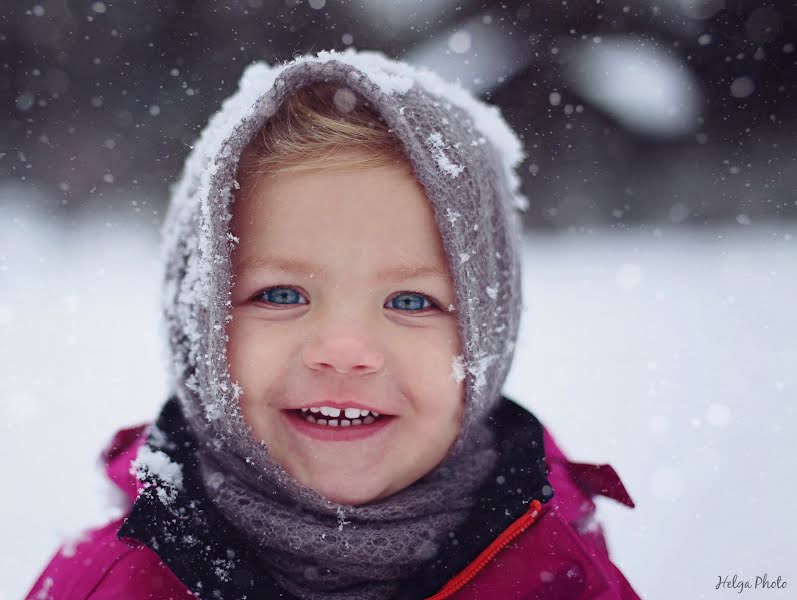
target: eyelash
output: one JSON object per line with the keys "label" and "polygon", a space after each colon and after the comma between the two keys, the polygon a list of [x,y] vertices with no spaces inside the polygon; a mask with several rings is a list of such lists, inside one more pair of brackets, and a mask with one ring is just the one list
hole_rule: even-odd
{"label": "eyelash", "polygon": [[[430,306],[425,307],[415,310],[402,311],[401,309],[395,309],[401,312],[418,313],[424,312],[430,309],[439,309],[440,305],[433,299],[427,295],[416,291],[406,290],[398,293],[391,298],[390,302],[404,295],[416,295],[426,300]],[[298,306],[308,303],[286,304],[276,303],[260,299],[270,291],[283,289],[297,291],[291,286],[278,285],[269,287],[255,294],[253,299],[265,304],[272,306]]]}

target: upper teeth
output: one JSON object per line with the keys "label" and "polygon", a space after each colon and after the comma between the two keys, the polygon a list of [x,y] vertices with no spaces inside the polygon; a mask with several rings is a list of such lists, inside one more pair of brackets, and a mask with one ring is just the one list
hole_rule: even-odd
{"label": "upper teeth", "polygon": [[379,416],[379,413],[372,411],[355,408],[346,408],[342,411],[339,408],[324,406],[319,407],[301,408],[302,412],[307,412],[308,410],[312,413],[316,413],[320,412],[322,415],[336,418],[340,416],[342,412],[347,419],[352,419],[363,418],[371,414],[375,417]]}

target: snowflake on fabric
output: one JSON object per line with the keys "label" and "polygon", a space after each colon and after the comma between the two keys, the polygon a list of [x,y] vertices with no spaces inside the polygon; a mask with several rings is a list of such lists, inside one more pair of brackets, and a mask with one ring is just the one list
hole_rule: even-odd
{"label": "snowflake on fabric", "polygon": [[450,147],[443,142],[442,134],[435,132],[428,136],[427,141],[432,149],[433,155],[440,169],[454,179],[464,170],[463,166],[453,163],[443,151]]}
{"label": "snowflake on fabric", "polygon": [[345,520],[345,514],[342,507],[338,507],[337,512],[338,526],[338,530],[342,532],[344,524],[350,524],[351,522]]}

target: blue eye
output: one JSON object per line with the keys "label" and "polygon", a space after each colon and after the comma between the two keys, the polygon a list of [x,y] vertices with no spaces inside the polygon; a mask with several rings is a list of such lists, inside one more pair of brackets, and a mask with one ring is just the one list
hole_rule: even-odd
{"label": "blue eye", "polygon": [[297,302],[300,304],[307,304],[306,300],[303,302],[299,301],[303,298],[295,289],[288,287],[272,287],[258,294],[257,298],[263,298],[268,302],[274,304],[289,305]]}
{"label": "blue eye", "polygon": [[390,303],[391,308],[402,309],[400,310],[406,309],[411,312],[415,312],[427,308],[431,308],[433,305],[426,296],[412,292],[404,292],[394,297]]}
{"label": "blue eye", "polygon": [[[304,296],[294,288],[285,286],[276,286],[264,290],[258,293],[254,298],[268,304],[285,306],[304,305],[309,303]],[[405,312],[419,312],[436,306],[428,297],[422,294],[414,292],[402,292],[391,299],[388,303],[388,307]]]}

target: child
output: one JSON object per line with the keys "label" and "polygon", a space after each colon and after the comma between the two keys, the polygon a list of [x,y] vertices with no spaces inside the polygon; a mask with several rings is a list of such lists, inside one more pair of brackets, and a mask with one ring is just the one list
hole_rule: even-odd
{"label": "child", "polygon": [[69,555],[58,553],[34,586],[29,598],[87,599],[278,598],[355,600],[444,598],[635,599],[637,595],[610,560],[600,527],[590,520],[598,492],[634,506],[611,466],[569,463],[533,414],[499,393],[512,360],[521,307],[518,209],[525,207],[514,170],[523,156],[519,141],[497,111],[434,74],[374,53],[351,51],[304,56],[274,68],[258,62],[245,70],[239,89],[212,118],[188,160],[165,221],[164,313],[173,365],[170,397],[154,425],[120,431],[104,454],[110,477],[129,495],[131,507],[126,517],[88,534]]}

